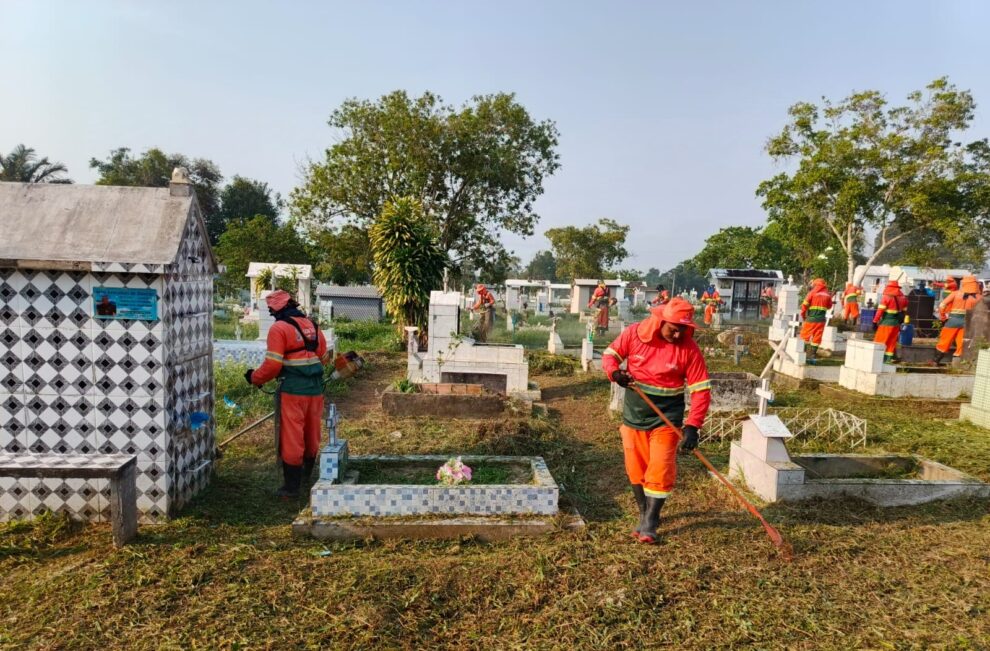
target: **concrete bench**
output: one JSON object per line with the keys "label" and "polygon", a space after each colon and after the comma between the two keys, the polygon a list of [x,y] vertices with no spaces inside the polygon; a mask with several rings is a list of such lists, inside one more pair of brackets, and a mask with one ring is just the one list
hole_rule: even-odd
{"label": "concrete bench", "polygon": [[108,479],[110,484],[110,507],[113,541],[117,548],[132,540],[137,533],[136,478],[136,457],[131,455],[113,454],[98,454],[94,455],[80,454],[20,454],[0,453],[0,476],[19,478],[60,478]]}

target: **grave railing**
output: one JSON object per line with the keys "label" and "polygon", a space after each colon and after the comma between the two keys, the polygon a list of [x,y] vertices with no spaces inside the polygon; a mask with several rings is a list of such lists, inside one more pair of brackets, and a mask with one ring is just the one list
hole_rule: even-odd
{"label": "grave railing", "polygon": [[[867,438],[867,421],[852,414],[830,408],[793,407],[769,408],[769,414],[778,416],[791,432],[797,445],[802,446],[814,443],[852,448],[865,446]],[[701,436],[701,443],[719,443],[737,440],[741,437],[743,423],[748,417],[749,412],[745,410],[709,411]]]}

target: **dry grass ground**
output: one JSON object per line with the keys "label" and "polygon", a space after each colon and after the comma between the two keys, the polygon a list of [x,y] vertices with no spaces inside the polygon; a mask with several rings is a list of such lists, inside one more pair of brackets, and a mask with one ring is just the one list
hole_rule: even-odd
{"label": "dry grass ground", "polygon": [[[764,512],[794,546],[795,560],[787,564],[771,550],[760,527],[690,459],[683,460],[678,490],[664,513],[662,545],[651,547],[631,542],[632,504],[624,476],[615,422],[606,413],[608,387],[603,378],[584,375],[538,377],[551,410],[548,418],[509,417],[490,422],[394,421],[381,414],[377,394],[403,373],[402,356],[378,354],[339,398],[344,430],[354,453],[456,453],[485,452],[541,454],[589,524],[584,532],[494,544],[473,541],[326,543],[292,539],[288,526],[301,505],[282,505],[268,497],[277,482],[268,429],[238,440],[223,459],[211,488],[167,525],[142,527],[137,543],[115,551],[107,526],[76,527],[56,517],[0,529],[0,647],[57,649],[230,648],[547,648],[977,649],[990,648],[990,509],[985,501],[957,501],[920,507],[879,510],[854,501],[767,507]],[[829,398],[804,390],[779,397],[784,404],[831,404],[869,418],[871,449],[922,453],[990,480],[990,433],[952,422],[953,408],[854,398]],[[706,449],[717,465],[725,466],[725,449]]]}

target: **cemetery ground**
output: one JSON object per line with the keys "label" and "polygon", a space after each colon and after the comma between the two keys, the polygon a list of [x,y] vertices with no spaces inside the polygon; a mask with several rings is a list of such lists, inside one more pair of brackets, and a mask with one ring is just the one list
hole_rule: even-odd
{"label": "cemetery ground", "polygon": [[[80,526],[54,516],[0,527],[0,648],[654,648],[920,648],[986,649],[990,643],[990,503],[976,500],[937,502],[925,506],[879,509],[853,500],[769,506],[762,511],[794,547],[794,561],[787,562],[772,549],[759,525],[690,457],[681,457],[679,485],[663,515],[661,545],[649,546],[632,542],[633,503],[624,474],[616,418],[607,412],[609,386],[601,374],[566,374],[566,364],[540,364],[555,375],[533,373],[550,411],[540,418],[513,414],[485,421],[391,420],[381,413],[379,393],[404,375],[405,354],[393,352],[391,334],[370,327],[350,340],[369,361],[359,376],[331,388],[341,411],[341,432],[355,454],[518,454],[543,456],[563,490],[564,506],[576,507],[588,523],[584,530],[489,544],[470,539],[425,542],[369,540],[345,544],[293,538],[289,525],[304,504],[277,503],[270,495],[278,483],[269,425],[239,439],[226,450],[210,487],[168,524],[142,527],[134,544],[114,550],[107,525]],[[779,394],[777,405],[835,407],[869,419],[867,452],[918,453],[990,481],[990,433],[957,421],[958,402],[875,399],[846,392],[805,389]],[[218,392],[240,404],[241,413],[218,412],[219,438],[270,408],[270,398],[245,387],[236,367],[218,373]],[[726,469],[728,444],[702,446],[717,467]],[[709,358],[714,370],[738,370],[727,356]],[[747,358],[743,369],[759,371],[765,359]]]}

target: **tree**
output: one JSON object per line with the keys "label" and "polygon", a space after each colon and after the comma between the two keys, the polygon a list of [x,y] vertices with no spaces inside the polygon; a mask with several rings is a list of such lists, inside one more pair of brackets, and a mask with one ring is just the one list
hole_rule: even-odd
{"label": "tree", "polygon": [[618,269],[605,272],[602,275],[603,278],[614,279],[625,281],[638,281],[643,279],[644,275],[640,270],[634,269]]}
{"label": "tree", "polygon": [[556,282],[557,278],[557,263],[552,252],[543,250],[536,253],[523,272],[523,274],[527,279],[534,280],[543,280],[552,282]]}
{"label": "tree", "polygon": [[319,230],[311,233],[313,257],[315,262],[314,272],[317,278],[339,285],[358,284],[367,284],[371,282],[372,274],[372,255],[367,231],[352,224],[345,224],[332,230]]}
{"label": "tree", "polygon": [[395,321],[400,331],[407,325],[420,328],[420,338],[426,337],[430,291],[440,288],[447,259],[439,244],[436,231],[430,221],[424,218],[424,208],[414,197],[402,197],[386,204],[380,218],[374,222],[368,232],[374,263],[373,279],[382,294],[387,312]]}
{"label": "tree", "polygon": [[877,232],[877,245],[864,263],[873,264],[887,249],[903,239],[921,236],[920,243],[940,243],[951,247],[975,246],[985,250],[990,241],[990,146],[985,138],[964,145],[957,141],[958,134],[969,127],[976,107],[971,93],[957,89],[943,77],[928,85],[925,92],[910,93],[907,106],[890,107],[879,91],[856,92],[837,104],[823,98],[822,107],[803,102],[790,107],[790,121],[779,134],[768,140],[767,151],[776,162],[797,160],[796,168],[762,182],[757,191],[771,219],[838,245],[846,260],[846,280],[859,283],[853,272],[868,231]]}
{"label": "tree", "polygon": [[[913,265],[925,267],[966,268],[978,271],[986,265],[986,250],[973,243],[962,243],[954,247],[941,242],[929,232],[919,231],[890,245],[875,259],[874,264]],[[900,233],[895,228],[891,228],[887,236],[891,237]],[[880,242],[874,241],[874,248],[878,247]]]}
{"label": "tree", "polygon": [[563,280],[572,280],[578,278],[598,278],[629,256],[624,246],[629,227],[608,219],[600,219],[597,224],[581,228],[573,226],[549,229],[545,234],[551,244],[556,261],[558,277]]}
{"label": "tree", "polygon": [[22,143],[13,148],[9,154],[4,156],[0,152],[0,181],[28,183],[50,183],[65,184],[72,183],[71,179],[61,176],[67,172],[67,167],[59,162],[50,162],[47,157],[39,158],[33,148],[28,148]]}
{"label": "tree", "polygon": [[783,242],[766,229],[741,226],[729,226],[721,229],[713,235],[706,239],[704,248],[694,258],[694,266],[699,269],[707,270],[711,268],[774,269],[780,269],[785,272],[794,272],[795,257]]}
{"label": "tree", "polygon": [[191,159],[182,154],[165,154],[161,149],[151,148],[136,158],[131,156],[129,148],[124,147],[112,150],[106,161],[92,158],[89,165],[99,173],[98,185],[165,187],[169,185],[173,169],[181,165],[187,169],[205,220],[211,244],[216,245],[224,229],[220,214],[219,188],[223,178],[217,165],[208,159],[197,158]]}
{"label": "tree", "polygon": [[219,196],[220,205],[218,222],[225,230],[230,223],[237,221],[246,221],[258,215],[266,216],[273,224],[278,222],[279,215],[284,203],[278,193],[274,193],[267,183],[249,179],[237,175],[224,187]]}
{"label": "tree", "polygon": [[330,115],[329,125],[340,132],[340,139],[327,149],[323,161],[308,164],[302,185],[291,192],[291,207],[308,225],[326,228],[340,220],[366,228],[382,214],[385,205],[402,197],[415,197],[422,206],[424,216],[436,231],[440,248],[458,261],[469,258],[478,267],[493,266],[503,249],[500,230],[530,236],[538,219],[532,204],[543,191],[543,180],[558,168],[557,129],[551,121],[535,122],[510,93],[477,96],[458,110],[444,103],[440,97],[428,92],[414,99],[398,90],[375,101],[348,100]]}
{"label": "tree", "polygon": [[218,290],[223,294],[230,295],[247,286],[246,275],[250,261],[270,262],[288,264],[312,264],[312,259],[306,243],[292,224],[279,225],[274,223],[265,215],[259,215],[245,221],[234,221],[221,236],[216,251],[219,261],[226,266],[226,270],[218,280]]}
{"label": "tree", "polygon": [[660,275],[657,284],[663,284],[673,295],[694,290],[700,294],[708,284],[707,269],[701,270],[695,267],[692,260],[686,260]]}
{"label": "tree", "polygon": [[644,281],[648,287],[655,287],[659,284],[661,284],[661,273],[659,269],[650,267],[644,277]]}

